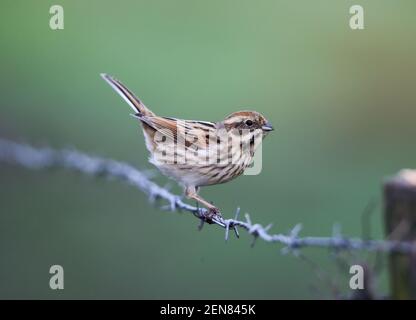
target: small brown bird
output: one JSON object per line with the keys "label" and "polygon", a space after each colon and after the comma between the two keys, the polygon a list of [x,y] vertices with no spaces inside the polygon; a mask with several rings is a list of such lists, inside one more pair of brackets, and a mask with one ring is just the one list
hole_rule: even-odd
{"label": "small brown bird", "polygon": [[241,111],[235,112],[226,117],[223,121],[215,122],[188,120],[157,116],[149,109],[128,89],[121,82],[106,74],[101,74],[102,78],[115,89],[134,111],[133,116],[141,121],[147,148],[150,153],[149,161],[155,165],[162,173],[175,180],[184,187],[186,196],[197,201],[207,207],[211,215],[220,215],[219,209],[198,195],[199,187],[223,183],[240,176],[253,160],[255,151],[262,140],[273,128],[266,118],[256,111]]}

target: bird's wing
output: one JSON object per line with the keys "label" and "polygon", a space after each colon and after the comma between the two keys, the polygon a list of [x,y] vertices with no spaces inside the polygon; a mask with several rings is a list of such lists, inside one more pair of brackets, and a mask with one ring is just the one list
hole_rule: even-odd
{"label": "bird's wing", "polygon": [[172,141],[178,142],[183,141],[188,148],[192,144],[202,148],[206,147],[208,143],[207,135],[213,135],[215,132],[215,123],[191,120],[183,120],[174,118],[153,116],[142,116],[136,115],[148,128],[148,133],[150,133],[149,129],[154,131],[152,137],[158,132],[165,136]]}
{"label": "bird's wing", "polygon": [[154,135],[158,132],[160,133],[168,139],[172,141],[175,141],[177,128],[176,127],[176,122],[170,120],[162,117],[154,116],[155,117],[149,116],[138,116],[138,117],[148,129],[146,131],[151,134],[152,138],[154,138]]}

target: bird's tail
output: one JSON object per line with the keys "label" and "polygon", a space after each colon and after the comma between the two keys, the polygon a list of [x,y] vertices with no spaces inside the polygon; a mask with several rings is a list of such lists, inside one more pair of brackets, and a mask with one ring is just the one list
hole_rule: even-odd
{"label": "bird's tail", "polygon": [[150,110],[125,86],[121,82],[107,74],[103,73],[102,72],[101,77],[127,102],[134,111],[134,115],[139,117],[144,116],[154,116],[155,114]]}

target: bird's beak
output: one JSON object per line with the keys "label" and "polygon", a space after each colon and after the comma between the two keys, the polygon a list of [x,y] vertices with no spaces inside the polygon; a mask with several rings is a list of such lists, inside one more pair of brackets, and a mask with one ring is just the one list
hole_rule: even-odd
{"label": "bird's beak", "polygon": [[274,129],[272,125],[268,122],[266,124],[262,126],[262,130],[267,132],[269,131],[273,131]]}

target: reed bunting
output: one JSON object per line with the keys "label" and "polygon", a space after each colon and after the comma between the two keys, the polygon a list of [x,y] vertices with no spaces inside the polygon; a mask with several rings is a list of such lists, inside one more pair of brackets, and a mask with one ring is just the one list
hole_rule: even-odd
{"label": "reed bunting", "polygon": [[241,111],[235,112],[226,117],[223,121],[215,122],[187,120],[158,116],[149,109],[126,87],[119,81],[106,74],[101,74],[102,78],[130,105],[134,112],[133,116],[140,121],[143,131],[147,148],[150,153],[149,161],[155,165],[163,174],[173,179],[183,186],[187,197],[196,201],[207,207],[211,216],[220,215],[219,209],[198,195],[199,187],[213,185],[227,182],[241,175],[253,160],[255,151],[262,140],[273,128],[266,118],[256,111]]}

